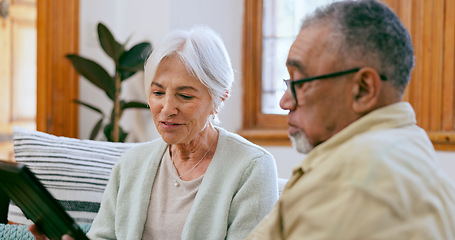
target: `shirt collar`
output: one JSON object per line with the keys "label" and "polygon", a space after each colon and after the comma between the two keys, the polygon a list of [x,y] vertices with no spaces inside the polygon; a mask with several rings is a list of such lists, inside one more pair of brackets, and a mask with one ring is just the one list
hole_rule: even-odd
{"label": "shirt collar", "polygon": [[416,124],[416,120],[414,111],[411,105],[406,102],[400,102],[398,103],[392,104],[375,110],[371,112],[352,123],[329,139],[317,146],[302,160],[300,164],[293,169],[293,174],[300,171],[307,172],[324,160],[324,158],[317,158],[320,154],[331,150],[337,147],[344,142],[345,142],[359,134],[367,132],[400,127],[408,125],[412,125]]}

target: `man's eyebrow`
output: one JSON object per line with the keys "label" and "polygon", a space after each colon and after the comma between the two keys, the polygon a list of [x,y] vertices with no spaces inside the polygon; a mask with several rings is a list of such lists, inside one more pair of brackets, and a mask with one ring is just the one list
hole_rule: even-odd
{"label": "man's eyebrow", "polygon": [[286,66],[296,67],[301,73],[304,73],[304,66],[298,61],[290,59],[288,59],[286,63]]}

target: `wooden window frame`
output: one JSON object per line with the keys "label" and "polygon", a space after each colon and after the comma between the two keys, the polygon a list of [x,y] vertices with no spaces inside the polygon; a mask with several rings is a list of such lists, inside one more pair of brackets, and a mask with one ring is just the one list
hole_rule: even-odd
{"label": "wooden window frame", "polygon": [[78,105],[72,102],[79,97],[79,86],[78,75],[72,67],[70,63],[65,57],[66,53],[78,53],[79,37],[79,0],[37,0],[37,115],[36,119],[37,125],[37,130],[61,136],[74,137],[78,137]]}
{"label": "wooden window frame", "polygon": [[243,121],[242,130],[238,133],[246,138],[260,145],[273,145],[286,146],[290,145],[290,141],[287,135],[287,124],[285,116],[276,114],[265,114],[261,113],[261,105],[262,53],[262,10],[263,6],[262,1],[252,0],[245,0],[245,10],[243,36],[243,71],[242,75],[243,83]]}
{"label": "wooden window frame", "polygon": [[[408,1],[384,0],[398,15],[410,32],[413,39],[417,63],[412,75],[411,81],[405,93],[404,100],[410,102],[416,110],[416,117],[419,125],[425,129],[437,150],[444,150],[455,151],[455,29],[455,18],[451,10],[455,9],[455,3],[451,0],[426,1],[418,1],[414,2]],[[245,8],[243,38],[243,103],[243,128],[239,133],[249,140],[261,145],[289,146],[290,142],[287,135],[286,115],[265,114],[261,112],[262,38],[262,13],[263,5],[262,0],[245,0]],[[428,46],[436,46],[436,50],[429,53]],[[436,83],[429,81],[434,77],[438,79]],[[444,16],[436,21],[434,16]],[[427,87],[432,87],[433,95]],[[419,9],[418,13],[415,9]]]}

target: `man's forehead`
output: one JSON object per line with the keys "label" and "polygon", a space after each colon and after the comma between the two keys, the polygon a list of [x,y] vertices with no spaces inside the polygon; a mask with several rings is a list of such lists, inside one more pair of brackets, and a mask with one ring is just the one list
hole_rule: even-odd
{"label": "man's forehead", "polygon": [[327,53],[328,47],[327,49],[328,38],[329,34],[327,34],[328,28],[321,26],[316,27],[308,27],[301,30],[297,36],[291,47],[289,51],[288,58],[286,64],[287,67],[294,67],[298,69],[303,73],[305,70],[305,63],[310,63],[307,61],[315,61],[319,57]]}
{"label": "man's forehead", "polygon": [[312,36],[303,31],[301,31],[297,36],[295,40],[291,46],[289,52],[288,57],[286,62],[286,66],[289,68],[290,67],[298,69],[299,71],[303,73],[305,69],[304,64],[304,60],[307,56],[311,54]]}

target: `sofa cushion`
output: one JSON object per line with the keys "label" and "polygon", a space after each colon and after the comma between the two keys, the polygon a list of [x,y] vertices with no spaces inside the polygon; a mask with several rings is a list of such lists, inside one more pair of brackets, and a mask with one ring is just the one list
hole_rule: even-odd
{"label": "sofa cushion", "polygon": [[[60,137],[36,131],[30,131],[16,126],[13,130],[15,161],[27,165],[48,190],[63,206],[68,213],[79,224],[90,224],[98,212],[104,190],[109,178],[112,167],[124,151],[139,143],[117,143]],[[9,221],[22,224],[31,224],[31,221],[26,218],[18,207],[12,201],[9,206],[8,219]]]}

